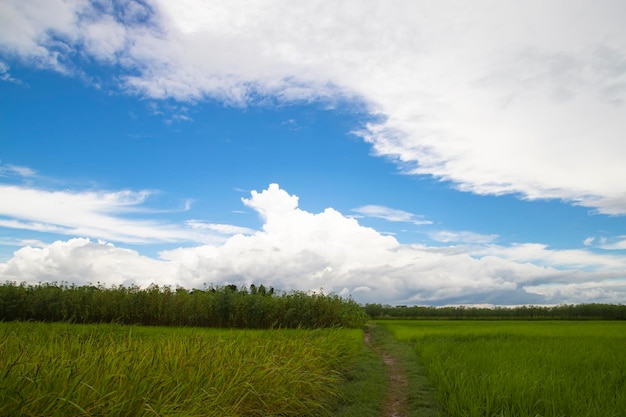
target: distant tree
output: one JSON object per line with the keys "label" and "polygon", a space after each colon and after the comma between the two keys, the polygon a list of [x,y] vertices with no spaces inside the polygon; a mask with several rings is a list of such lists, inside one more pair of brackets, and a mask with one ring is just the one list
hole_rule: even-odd
{"label": "distant tree", "polygon": [[380,304],[366,304],[365,307],[365,312],[373,319],[381,317],[383,314],[383,306]]}

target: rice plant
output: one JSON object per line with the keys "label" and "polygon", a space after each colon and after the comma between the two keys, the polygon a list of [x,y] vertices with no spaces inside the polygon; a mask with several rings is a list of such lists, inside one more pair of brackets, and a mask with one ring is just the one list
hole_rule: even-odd
{"label": "rice plant", "polygon": [[401,340],[411,341],[437,391],[437,397],[451,416],[466,416],[564,417],[623,416],[626,406],[626,322],[561,322],[409,321],[378,322]]}
{"label": "rice plant", "polygon": [[101,325],[79,325],[11,322],[0,324],[0,415],[7,416],[272,416],[328,416],[338,400],[345,362],[356,352],[362,341],[362,331],[337,329],[252,331]]}

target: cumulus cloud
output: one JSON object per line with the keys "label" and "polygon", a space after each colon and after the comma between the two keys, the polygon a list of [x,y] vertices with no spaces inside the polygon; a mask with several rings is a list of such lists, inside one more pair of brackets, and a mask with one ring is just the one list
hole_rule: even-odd
{"label": "cumulus cloud", "polygon": [[319,0],[296,4],[287,0],[247,1],[156,0],[115,2],[115,8],[103,2],[52,0],[5,0],[0,6],[0,49],[40,65],[67,71],[73,57],[85,54],[105,63],[114,63],[121,72],[116,75],[126,89],[147,96],[191,101],[209,97],[240,106],[264,98],[286,102],[294,100],[331,100],[341,96],[360,100],[377,120],[357,132],[381,156],[391,158],[408,174],[430,175],[453,183],[458,189],[480,194],[516,194],[528,199],[545,198],[561,199],[612,215],[626,214],[626,189],[622,180],[626,122],[626,30],[621,17],[626,14],[626,4],[618,0],[597,2],[541,1],[466,2],[400,1],[390,3],[356,0],[339,2]]}
{"label": "cumulus cloud", "polygon": [[137,285],[145,287],[151,284],[166,285],[175,281],[175,266],[168,263],[139,255],[136,251],[115,247],[114,245],[101,242],[92,242],[88,239],[80,238],[76,238],[66,241],[57,241],[51,244],[40,247],[29,246],[19,249],[7,263],[0,265],[0,275],[3,281],[24,282],[34,284],[40,282],[66,282],[81,285],[101,283],[107,285]]}
{"label": "cumulus cloud", "polygon": [[[266,190],[252,192],[242,203],[257,212],[263,221],[263,228],[251,234],[236,234],[220,243],[162,251],[158,259],[141,256],[135,251],[81,238],[22,248],[0,267],[0,280],[23,281],[67,281],[75,283],[134,284],[145,286],[151,283],[200,288],[204,285],[234,283],[239,285],[262,284],[285,290],[315,290],[353,296],[359,302],[378,302],[396,304],[465,304],[488,303],[497,304],[556,303],[574,299],[586,302],[613,300],[624,295],[626,289],[617,278],[626,276],[626,263],[618,257],[597,255],[584,251],[552,251],[541,245],[502,247],[490,245],[469,249],[465,246],[435,247],[401,244],[393,237],[384,235],[331,208],[315,214],[299,209],[298,198],[272,183]],[[574,297],[572,288],[585,288],[586,297]]]}

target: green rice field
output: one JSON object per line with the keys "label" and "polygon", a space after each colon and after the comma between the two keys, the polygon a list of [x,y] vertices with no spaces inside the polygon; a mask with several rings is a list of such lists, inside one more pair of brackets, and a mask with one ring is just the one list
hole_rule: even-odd
{"label": "green rice field", "polygon": [[283,330],[221,330],[201,328],[179,328],[128,326],[103,324],[91,325],[9,322],[0,324],[0,416],[287,416],[292,415],[323,416],[330,415],[339,398],[345,363],[362,344],[363,331],[355,329]]}
{"label": "green rice field", "polygon": [[450,416],[581,417],[617,417],[626,415],[626,322],[618,321],[472,321],[381,320],[376,323],[391,333],[395,338],[412,344],[436,390],[436,397]]}

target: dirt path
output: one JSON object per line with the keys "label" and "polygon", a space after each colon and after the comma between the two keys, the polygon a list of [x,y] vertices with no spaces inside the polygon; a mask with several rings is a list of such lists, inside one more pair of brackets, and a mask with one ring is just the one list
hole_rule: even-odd
{"label": "dirt path", "polygon": [[408,394],[408,380],[400,362],[390,354],[382,349],[382,348],[371,343],[371,336],[369,330],[365,332],[365,343],[369,345],[374,351],[382,357],[384,362],[388,369],[389,387],[383,409],[382,417],[406,417],[406,410]]}

